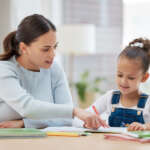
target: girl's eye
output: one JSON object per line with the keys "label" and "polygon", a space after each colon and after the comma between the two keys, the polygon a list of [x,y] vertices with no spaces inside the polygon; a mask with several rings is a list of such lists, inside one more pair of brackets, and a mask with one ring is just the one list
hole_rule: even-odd
{"label": "girl's eye", "polygon": [[128,77],[129,80],[134,80],[136,78],[132,77]]}

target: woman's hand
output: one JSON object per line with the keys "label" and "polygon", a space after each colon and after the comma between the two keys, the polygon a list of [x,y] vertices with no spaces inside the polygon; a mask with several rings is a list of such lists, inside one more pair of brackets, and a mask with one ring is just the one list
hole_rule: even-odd
{"label": "woman's hand", "polygon": [[0,128],[23,128],[24,126],[24,121],[22,120],[15,120],[11,121],[6,121],[0,122]]}
{"label": "woman's hand", "polygon": [[136,122],[133,122],[133,123],[129,125],[128,130],[129,131],[133,131],[142,130],[146,130],[146,126],[147,125]]}
{"label": "woman's hand", "polygon": [[85,111],[85,110],[78,108],[74,108],[73,115],[74,116],[76,116],[80,119],[84,121],[84,127],[88,128],[92,128],[96,129],[100,127],[100,126],[107,127],[108,127],[108,126],[105,121],[100,118],[101,117],[93,113]]}

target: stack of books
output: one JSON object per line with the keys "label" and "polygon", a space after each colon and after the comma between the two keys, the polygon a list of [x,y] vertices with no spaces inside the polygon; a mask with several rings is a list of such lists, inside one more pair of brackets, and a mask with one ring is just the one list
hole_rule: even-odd
{"label": "stack of books", "polygon": [[13,137],[11,138],[18,137],[46,137],[47,135],[46,133],[41,131],[37,129],[27,128],[1,128],[0,131],[0,138],[9,138]]}
{"label": "stack of books", "polygon": [[105,139],[118,140],[133,141],[134,141],[142,143],[150,143],[150,131],[133,131],[131,132],[126,132],[119,134],[107,134],[103,135],[105,136]]}

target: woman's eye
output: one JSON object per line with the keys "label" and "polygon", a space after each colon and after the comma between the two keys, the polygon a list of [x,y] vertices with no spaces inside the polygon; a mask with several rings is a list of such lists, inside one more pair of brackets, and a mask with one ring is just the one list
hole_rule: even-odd
{"label": "woman's eye", "polygon": [[54,46],[54,49],[58,48],[57,47],[57,46],[58,45]]}
{"label": "woman's eye", "polygon": [[57,43],[54,47],[55,50],[58,46],[58,45]]}
{"label": "woman's eye", "polygon": [[54,47],[56,49],[57,48],[59,43],[57,42]]}
{"label": "woman's eye", "polygon": [[49,49],[43,49],[43,51],[47,52]]}

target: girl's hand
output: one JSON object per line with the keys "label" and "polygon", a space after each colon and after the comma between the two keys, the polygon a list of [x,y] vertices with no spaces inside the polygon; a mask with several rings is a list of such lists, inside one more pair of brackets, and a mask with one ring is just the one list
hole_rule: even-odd
{"label": "girl's hand", "polygon": [[133,122],[133,123],[129,125],[128,130],[129,131],[133,131],[142,130],[146,130],[146,126],[143,124],[137,122]]}
{"label": "girl's hand", "polygon": [[73,112],[73,115],[78,117],[80,119],[84,121],[84,127],[89,128],[97,129],[98,128],[101,126],[105,127],[109,127],[108,126],[105,121],[100,118],[101,117],[93,113],[85,111],[85,110],[79,108],[75,108]]}
{"label": "girl's hand", "polygon": [[12,121],[6,121],[0,122],[0,128],[23,128],[24,126],[24,121],[22,120],[16,120]]}
{"label": "girl's hand", "polygon": [[145,126],[146,130],[150,130],[150,123],[146,123]]}

